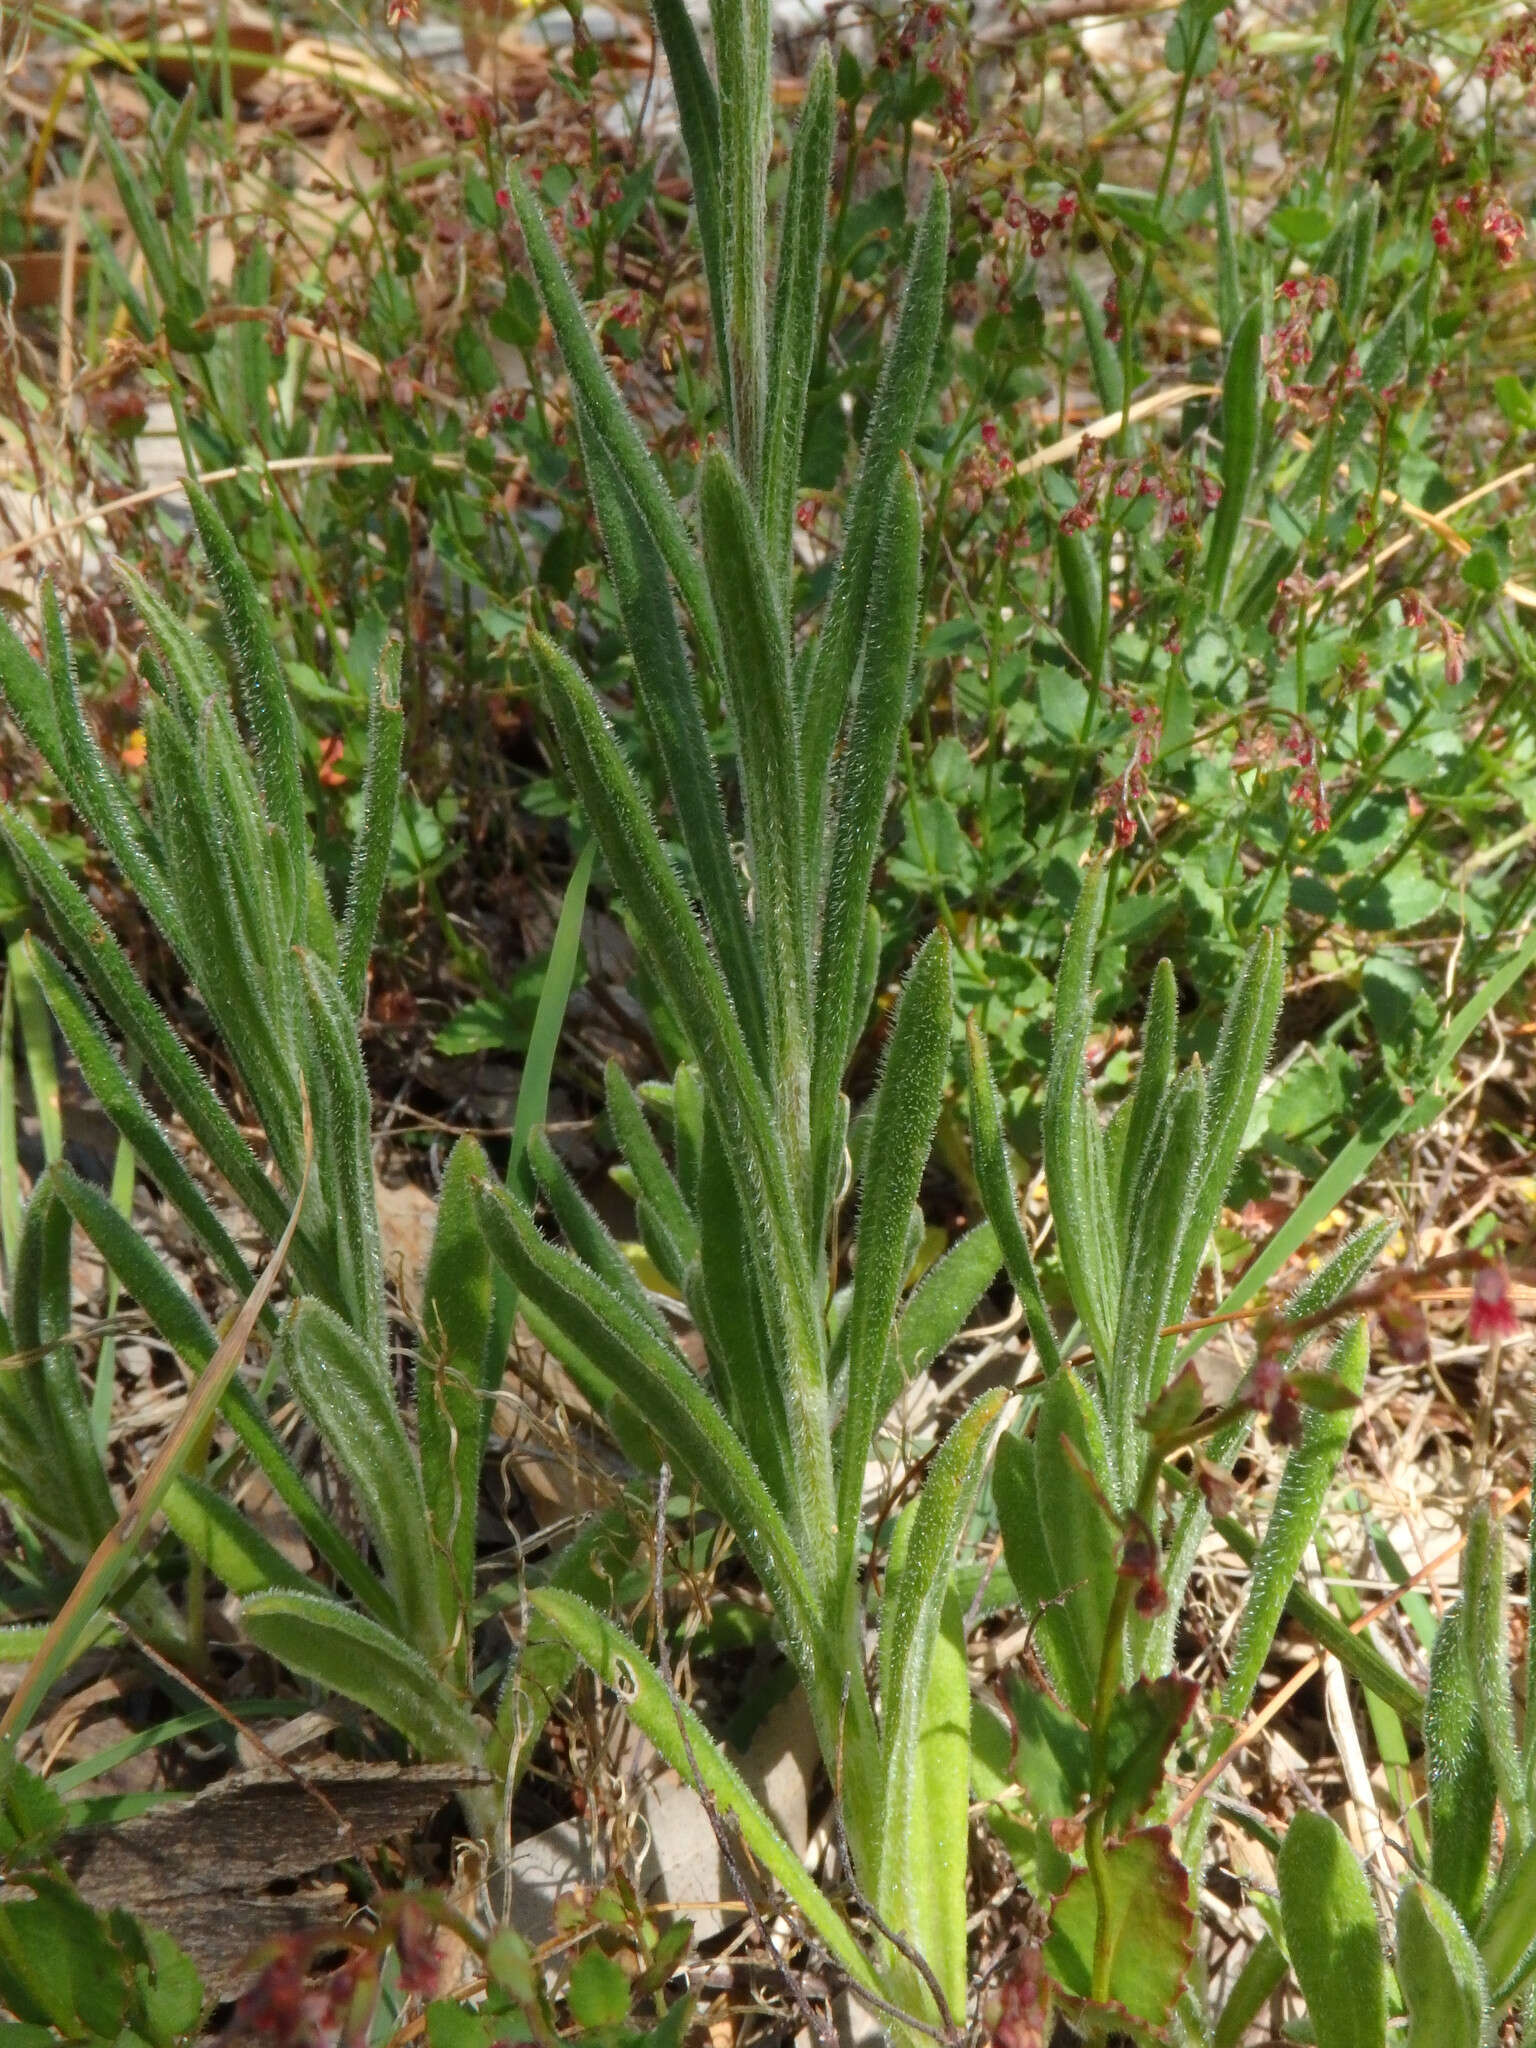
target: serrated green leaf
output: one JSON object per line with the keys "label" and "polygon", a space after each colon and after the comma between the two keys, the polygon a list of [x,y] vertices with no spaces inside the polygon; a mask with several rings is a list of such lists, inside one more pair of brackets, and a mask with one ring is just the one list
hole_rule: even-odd
{"label": "serrated green leaf", "polygon": [[1184,1987],[1192,1956],[1193,1915],[1189,1903],[1189,1876],[1171,1852],[1167,1828],[1140,1831],[1104,1850],[1108,1929],[1102,1944],[1099,1935],[1099,1906],[1089,1872],[1078,1870],[1054,1906],[1044,1953],[1048,1971],[1073,1995],[1090,1999],[1095,1993],[1096,1964],[1102,1956],[1107,1972],[1105,1999],[1144,2025],[1160,2029],[1168,2019]]}

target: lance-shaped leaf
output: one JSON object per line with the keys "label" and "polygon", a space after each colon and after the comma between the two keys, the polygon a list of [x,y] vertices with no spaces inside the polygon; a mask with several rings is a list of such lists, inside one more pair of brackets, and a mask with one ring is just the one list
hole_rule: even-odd
{"label": "lance-shaped leaf", "polygon": [[1396,1912],[1396,1971],[1408,2014],[1407,2048],[1481,2048],[1489,2018],[1489,1995],[1485,1969],[1475,1944],[1449,1900],[1421,1880],[1412,1877],[1405,1885]]}
{"label": "lance-shaped leaf", "polygon": [[1305,2000],[1317,2048],[1384,2048],[1386,2029],[1386,1981],[1380,1936],[1368,1882],[1343,1833],[1329,1817],[1302,1807],[1290,1821],[1278,1858],[1281,1917],[1291,1962]]}
{"label": "lance-shaped leaf", "polygon": [[1477,1937],[1494,2007],[1501,2011],[1529,1979],[1536,1966],[1536,1844],[1529,1845],[1517,1856],[1507,1857],[1498,1882],[1479,1923]]}
{"label": "lance-shaped leaf", "polygon": [[1222,335],[1233,334],[1241,315],[1240,270],[1234,213],[1231,203],[1226,164],[1226,133],[1219,116],[1213,111],[1209,118],[1207,137],[1218,248],[1217,277],[1217,316]]}
{"label": "lance-shaped leaf", "polygon": [[[878,1895],[887,1918],[912,1933],[929,1956],[964,1970],[965,1834],[946,1836],[944,1868],[921,1868],[912,1860],[925,1777],[923,1747],[930,1685],[956,1550],[975,1499],[1007,1394],[998,1389],[977,1401],[948,1435],[933,1460],[918,1503],[899,1578],[882,1611],[880,1657],[885,1766]],[[963,1980],[957,2004],[963,2008]]]}
{"label": "lance-shaped leaf", "polygon": [[1050,1375],[1058,1369],[1062,1359],[1052,1323],[1041,1292],[1032,1253],[1019,1216],[1017,1195],[1004,1137],[1001,1108],[985,1040],[973,1016],[966,1021],[972,1162],[983,1206],[995,1232],[1008,1275],[1019,1298],[1043,1370]]}
{"label": "lance-shaped leaf", "polygon": [[524,1294],[605,1374],[725,1518],[783,1620],[790,1652],[803,1677],[813,1670],[817,1627],[805,1574],[781,1515],[745,1450],[681,1354],[620,1298],[566,1253],[549,1244],[514,1199],[487,1181],[479,1189],[480,1216],[492,1253],[504,1265]]}
{"label": "lance-shaped leaf", "polygon": [[1093,535],[1059,526],[1056,538],[1056,554],[1063,595],[1060,635],[1092,692],[1101,682],[1105,655],[1103,589]]}
{"label": "lance-shaped leaf", "polygon": [[1089,1392],[1075,1371],[1062,1370],[1046,1385],[1035,1424],[1034,1478],[1040,1526],[1051,1571],[1051,1599],[1060,1603],[1061,1631],[1070,1631],[1075,1649],[1061,1676],[1072,1685],[1066,1702],[1087,1722],[1098,1688],[1115,1589],[1119,1544],[1107,1499],[1111,1467],[1100,1418]]}
{"label": "lance-shaped leaf", "polygon": [[[218,1353],[217,1335],[198,1307],[142,1235],[101,1190],[61,1167],[54,1183],[63,1204],[187,1371],[198,1375]],[[235,1378],[222,1396],[221,1411],[243,1449],[290,1513],[315,1554],[366,1605],[392,1625],[398,1620],[392,1600],[375,1575],[342,1534],[296,1470],[252,1393]],[[270,1310],[262,1309],[262,1320],[272,1322]]]}
{"label": "lance-shaped leaf", "polygon": [[834,1109],[855,1028],[866,943],[869,890],[904,718],[917,618],[921,564],[921,512],[914,473],[905,461],[897,469],[883,517],[873,573],[865,665],[842,772],[816,966],[811,1118],[815,1158],[815,1216],[825,1218],[841,1167],[840,1144],[834,1153]]}
{"label": "lance-shaped leaf", "polygon": [[712,1107],[718,1116],[743,1210],[762,1225],[750,1237],[765,1317],[782,1366],[782,1386],[811,1571],[820,1579],[830,1573],[834,1491],[823,1373],[821,1321],[784,1154],[728,995],[657,835],[648,810],[588,684],[553,643],[533,638],[565,759],[607,860],[645,942],[649,958],[674,1017],[686,1031]]}
{"label": "lance-shaped leaf", "polygon": [[119,943],[37,833],[15,813],[0,808],[0,838],[22,869],[67,954],[130,1045],[136,1049],[207,1157],[269,1235],[280,1236],[285,1220],[281,1194],[267,1179],[250,1148],[157,1006],[143,989]]}
{"label": "lance-shaped leaf", "polygon": [[1177,990],[1171,961],[1162,959],[1154,972],[1143,1032],[1141,1061],[1136,1087],[1130,1101],[1116,1182],[1116,1226],[1120,1242],[1127,1246],[1138,1207],[1141,1178],[1155,1133],[1161,1124],[1167,1097],[1174,1083],[1177,1029]]}
{"label": "lance-shaped leaf", "polygon": [[1466,1658],[1477,1700],[1489,1757],[1507,1829],[1506,1858],[1518,1854],[1529,1837],[1524,1777],[1516,1735],[1510,1667],[1505,1572],[1501,1538],[1485,1506],[1476,1512],[1469,1530],[1464,1562],[1463,1627]]}
{"label": "lance-shaped leaf", "polygon": [[317,1180],[332,1215],[337,1271],[352,1330],[381,1378],[387,1380],[388,1339],[376,1196],[372,1164],[369,1091],[354,1019],[332,971],[313,950],[300,953],[307,1033],[306,1068],[313,1119]]}
{"label": "lance-shaped leaf", "polygon": [[632,1640],[573,1593],[546,1587],[531,1594],[531,1605],[554,1626],[602,1681],[614,1691],[637,1726],[684,1782],[703,1792],[740,1831],[744,1846],[800,1911],[826,1947],[857,1984],[878,1992],[880,1985],[861,1946],[715,1742],[695,1712],[668,1689]]}
{"label": "lance-shaped leaf", "polygon": [[250,1638],[287,1668],[366,1708],[403,1735],[424,1759],[478,1763],[483,1760],[484,1732],[425,1658],[371,1618],[313,1591],[274,1590],[245,1598],[240,1609],[243,1626]]}
{"label": "lance-shaped leaf", "polygon": [[204,701],[211,695],[227,697],[227,684],[209,648],[132,567],[119,559],[113,567],[149,631],[161,657],[146,670],[154,688],[171,703],[190,730]]}
{"label": "lance-shaped leaf", "polygon": [[135,241],[144,259],[145,266],[166,308],[175,308],[180,298],[180,280],[170,244],[153,201],[117,139],[88,74],[84,81],[92,128],[113,177]]}
{"label": "lance-shaped leaf", "polygon": [[1189,1186],[1198,1177],[1207,1144],[1205,1075],[1197,1063],[1180,1077],[1168,1094],[1161,1126],[1153,1138],[1131,1229],[1115,1325],[1114,1351],[1105,1389],[1110,1440],[1123,1501],[1132,1494],[1140,1449],[1135,1440],[1135,1416],[1155,1394],[1154,1370],[1164,1324],[1182,1314],[1183,1302],[1175,1299],[1184,1204]]}
{"label": "lance-shaped leaf", "polygon": [[[527,1143],[535,1127],[545,1119],[557,1051],[571,992],[582,957],[581,932],[588,888],[598,849],[596,841],[589,841],[579,854],[564,893],[523,1064],[505,1175],[506,1184],[531,1199],[532,1183],[526,1160]],[[503,1371],[517,1311],[516,1292],[505,1272],[494,1275],[493,1310],[486,1341],[485,1384],[498,1384]]]}
{"label": "lance-shaped leaf", "polygon": [[726,287],[720,185],[720,117],[718,99],[685,0],[653,0],[653,14],[667,57],[690,174],[721,382],[729,411],[731,397],[725,323]]}
{"label": "lance-shaped leaf", "polygon": [[490,1257],[479,1223],[474,1187],[490,1170],[483,1150],[475,1139],[466,1136],[456,1143],[443,1176],[434,1235],[423,1287],[420,1348],[416,1367],[416,1401],[422,1484],[436,1545],[448,1561],[460,1610],[467,1613],[473,1597],[480,1467],[489,1430],[491,1401],[497,1382],[486,1371],[486,1339],[493,1299]]}
{"label": "lance-shaped leaf", "polygon": [[1086,1088],[1084,1056],[1093,1018],[1092,968],[1106,894],[1106,868],[1100,859],[1085,871],[1081,894],[1073,914],[1057,977],[1051,1056],[1046,1085],[1043,1121],[1045,1170],[1062,1262],[1074,1304],[1100,1361],[1113,1357],[1116,1305],[1112,1263],[1115,1247],[1107,1241],[1096,1185],[1102,1178],[1102,1149],[1095,1151],[1096,1114]]}
{"label": "lance-shaped leaf", "polygon": [[773,1356],[756,1280],[747,1220],[732,1173],[718,1119],[711,1111],[705,1117],[697,1209],[700,1244],[699,1264],[688,1275],[686,1294],[708,1346],[711,1381],[738,1434],[746,1444],[771,1493],[797,1529],[801,1503],[793,1477],[793,1458],[782,1388],[773,1367]]}
{"label": "lance-shaped leaf", "polygon": [[780,229],[769,374],[761,506],[770,568],[779,587],[787,591],[792,565],[793,520],[805,422],[807,393],[815,344],[835,125],[835,91],[831,54],[823,47],[812,68],[793,145]]}
{"label": "lance-shaped leaf", "polygon": [[681,1290],[687,1269],[698,1253],[698,1234],[695,1222],[653,1136],[639,1100],[618,1060],[610,1060],[605,1067],[605,1096],[608,1113],[622,1156],[633,1174],[637,1189],[637,1210],[646,1247],[662,1274],[674,1288]]}
{"label": "lance-shaped leaf", "polygon": [[404,725],[400,693],[401,648],[398,642],[385,649],[380,661],[370,702],[367,763],[362,795],[362,812],[352,853],[342,934],[340,980],[343,995],[355,1014],[361,1012],[366,992],[367,975],[389,863],[397,807]]}
{"label": "lance-shaped leaf", "polygon": [[181,914],[146,847],[141,819],[103,759],[100,748],[87,725],[80,702],[77,671],[52,580],[45,581],[42,594],[44,640],[56,727],[67,771],[66,786],[74,806],[99,837],[150,916],[175,947],[183,937]]}
{"label": "lance-shaped leaf", "polygon": [[565,1240],[579,1259],[654,1328],[659,1337],[668,1337],[666,1323],[647,1295],[629,1258],[575,1182],[542,1128],[536,1128],[528,1142],[528,1162],[538,1187],[549,1204]]}
{"label": "lance-shaped leaf", "polygon": [[167,872],[186,931],[186,963],[252,1096],[282,1174],[291,1187],[303,1153],[303,1111],[291,1033],[292,1019],[283,1009],[250,997],[263,986],[263,971],[238,914],[228,863],[195,747],[175,713],[152,701],[145,712],[150,786]]}
{"label": "lance-shaped leaf", "polygon": [[42,756],[60,784],[67,792],[72,779],[61,741],[51,684],[47,672],[34,658],[7,619],[0,617],[0,688],[8,706],[30,743]]}
{"label": "lance-shaped leaf", "polygon": [[997,1233],[988,1221],[962,1234],[924,1274],[901,1311],[878,1412],[886,1413],[901,1390],[915,1375],[937,1361],[964,1326],[1003,1264]]}
{"label": "lance-shaped leaf", "polygon": [[719,672],[718,639],[703,572],[680,513],[600,355],[574,287],[559,256],[539,204],[516,169],[508,167],[508,185],[529,258],[569,376],[612,462],[619,472],[678,589],[699,637],[709,668]]}
{"label": "lance-shaped leaf", "polygon": [[31,936],[22,943],[54,1017],[79,1066],[92,1097],[128,1141],[141,1166],[158,1185],[215,1260],[223,1275],[243,1293],[253,1284],[254,1275],[133,1080],[127,1075],[93,1014],[54,955]]}
{"label": "lance-shaped leaf", "polygon": [[[1331,1484],[1352,1432],[1353,1411],[1307,1407],[1304,1413],[1301,1438],[1288,1454],[1266,1527],[1250,1569],[1243,1607],[1216,1716],[1219,1731],[1237,1726],[1249,1709],[1293,1585],[1327,1499]],[[1363,1318],[1355,1320],[1333,1348],[1326,1370],[1356,1396],[1363,1391],[1369,1351],[1367,1328]]]}
{"label": "lance-shaped leaf", "polygon": [[204,552],[220,596],[234,653],[244,715],[254,736],[266,810],[273,828],[270,840],[275,879],[291,936],[298,937],[303,904],[303,850],[307,844],[297,728],[289,701],[282,666],[273,643],[269,619],[243,555],[207,493],[189,479],[187,493]]}
{"label": "lance-shaped leaf", "polygon": [[742,478],[722,451],[706,454],[699,476],[699,512],[705,562],[724,650],[723,680],[737,742],[755,907],[754,920],[777,1065],[809,1060],[806,1025],[808,954],[807,904],[799,825],[798,748],[790,693],[789,650],[782,613],[764,553],[760,529]]}
{"label": "lance-shaped leaf", "polygon": [[949,232],[949,194],[942,177],[935,175],[916,232],[897,327],[883,359],[845,529],[844,546],[822,631],[809,669],[802,709],[802,767],[808,819],[805,842],[811,861],[820,857],[828,773],[852,692],[857,647],[864,628],[877,537],[886,500],[894,487],[901,455],[909,449],[924,407],[943,308]]}
{"label": "lance-shaped leaf", "polygon": [[[891,1913],[932,1970],[951,2017],[964,2011],[967,1987],[965,1898],[970,1794],[971,1700],[963,1613],[952,1583],[945,1594],[915,1746],[915,1781],[907,1815],[910,1838],[903,1856],[887,1857],[892,1881],[904,1872],[918,1896],[887,1898]],[[897,1605],[919,1504],[914,1501],[898,1522],[887,1566],[884,1601]],[[909,1960],[890,1953],[885,1969],[901,1987],[902,2003],[919,2012],[932,2006],[931,1991]],[[891,1692],[888,1674],[881,1672],[881,1698]],[[888,1655],[891,1647],[889,1633],[881,1642]]]}
{"label": "lance-shaped leaf", "polygon": [[[138,1547],[170,1485],[183,1470],[194,1445],[202,1440],[239,1364],[265,1301],[288,1255],[298,1212],[298,1205],[257,1282],[189,1396],[148,1470],[138,1479],[129,1507],[103,1534],[46,1633],[0,1719],[0,1796],[17,1762],[17,1744],[51,1684],[91,1631],[94,1621],[133,1566]],[[68,1229],[63,1236],[66,1310],[68,1301]],[[309,1178],[307,1158],[300,1193]]]}
{"label": "lance-shaped leaf", "polygon": [[578,407],[584,462],[608,557],[633,667],[636,691],[658,751],[697,884],[705,920],[748,1043],[761,1072],[768,1072],[761,980],[729,839],[710,742],[660,550],[584,407]]}
{"label": "lance-shaped leaf", "polygon": [[324,1304],[307,1297],[290,1312],[278,1348],[279,1367],[345,1474],[371,1536],[408,1639],[425,1651],[437,1651],[446,1640],[449,1624],[440,1569],[420,1472],[379,1360],[365,1350],[357,1335]]}
{"label": "lance-shaped leaf", "polygon": [[1124,403],[1123,375],[1118,348],[1108,339],[1106,318],[1100,298],[1089,285],[1080,269],[1073,265],[1067,279],[1069,296],[1088,353],[1094,388],[1105,414],[1121,411]]}
{"label": "lance-shaped leaf", "polygon": [[250,1520],[219,1493],[184,1474],[172,1484],[161,1506],[166,1520],[179,1540],[237,1597],[273,1590],[314,1592],[311,1582],[259,1533]]}
{"label": "lance-shaped leaf", "polygon": [[68,1341],[71,1324],[71,1217],[56,1188],[61,1166],[45,1169],[27,1205],[12,1283],[11,1335],[16,1351],[32,1361],[0,1372],[0,1454],[22,1489],[21,1506],[52,1533],[74,1562],[88,1555],[116,1520],[111,1494],[95,1442],[73,1345]]}
{"label": "lance-shaped leaf", "polygon": [[[1207,1140],[1197,1181],[1191,1186],[1184,1209],[1176,1276],[1171,1293],[1175,1316],[1181,1316],[1189,1300],[1205,1249],[1237,1165],[1269,1054],[1284,988],[1285,954],[1280,934],[1272,929],[1263,933],[1247,956],[1236,988],[1228,1004],[1209,1071],[1207,1095]],[[1161,1343],[1148,1392],[1151,1397],[1164,1385],[1179,1341],[1171,1336]]]}
{"label": "lance-shaped leaf", "polygon": [[1264,338],[1262,305],[1256,300],[1248,307],[1231,338],[1222,388],[1221,425],[1222,438],[1221,495],[1211,521],[1205,548],[1203,573],[1206,601],[1212,612],[1222,609],[1229,581],[1232,561],[1257,464],[1264,395],[1262,352]]}
{"label": "lance-shaped leaf", "polygon": [[880,1418],[878,1410],[896,1310],[908,1266],[908,1224],[931,1147],[947,1072],[952,1003],[949,944],[942,929],[935,929],[919,954],[897,1008],[874,1110],[862,1184],[852,1300],[848,1315],[849,1397],[841,1431],[838,1506],[840,1572],[849,1573],[856,1558],[866,1460]]}
{"label": "lance-shaped leaf", "polygon": [[222,881],[258,979],[247,991],[247,1002],[262,1002],[280,1018],[285,1040],[291,1042],[295,987],[290,938],[284,923],[271,850],[271,830],[251,762],[231,712],[220,697],[210,696],[199,710],[194,727],[199,769],[222,859]]}
{"label": "lance-shaped leaf", "polygon": [[[1386,1220],[1356,1233],[1291,1295],[1284,1312],[1295,1319],[1322,1314],[1344,1298],[1369,1269],[1396,1224]],[[1300,1586],[1293,1586],[1287,1604],[1294,1615],[1301,1600],[1320,1617],[1334,1639],[1327,1644],[1357,1676],[1359,1656],[1368,1655],[1374,1660],[1377,1697],[1386,1699],[1379,1686],[1385,1681],[1397,1700],[1392,1710],[1418,1726],[1419,1694],[1362,1636],[1350,1634],[1328,1608],[1319,1605]],[[1203,1493],[1190,1489],[1167,1554],[1164,1582],[1170,1608],[1176,1615],[1210,1517]],[[1207,1447],[1207,1458],[1221,1469],[1230,1469],[1249,1437],[1251,1417],[1232,1424]],[[1173,1618],[1159,1621],[1154,1668],[1165,1668],[1172,1649]],[[1307,1332],[1284,1362],[1288,1369],[1311,1338]],[[1251,1540],[1244,1535],[1242,1555],[1250,1562],[1256,1550]],[[1238,1527],[1230,1518],[1223,1518],[1227,1527]]]}
{"label": "lance-shaped leaf", "polygon": [[719,84],[721,221],[725,276],[726,366],[731,388],[732,442],[741,470],[757,495],[760,484],[767,359],[766,270],[767,175],[772,143],[772,21],[769,0],[713,0],[710,9]]}
{"label": "lance-shaped leaf", "polygon": [[1493,1811],[1499,1795],[1466,1644],[1466,1608],[1459,1601],[1440,1623],[1430,1656],[1430,1692],[1423,1703],[1423,1745],[1426,1779],[1430,1781],[1430,1878],[1471,1928],[1478,1924],[1493,1842]]}

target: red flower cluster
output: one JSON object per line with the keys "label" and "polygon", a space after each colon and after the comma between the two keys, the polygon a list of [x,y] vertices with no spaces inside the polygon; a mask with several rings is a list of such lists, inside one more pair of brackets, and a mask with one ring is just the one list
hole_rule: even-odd
{"label": "red flower cluster", "polygon": [[1510,1274],[1503,1260],[1496,1260],[1480,1267],[1474,1277],[1466,1330],[1469,1343],[1495,1345],[1520,1335],[1521,1324],[1512,1299]]}
{"label": "red flower cluster", "polygon": [[1152,1619],[1167,1607],[1167,1593],[1160,1576],[1160,1559],[1155,1538],[1145,1522],[1134,1513],[1128,1518],[1117,1567],[1117,1575],[1135,1582],[1134,1607],[1140,1618]]}
{"label": "red flower cluster", "polygon": [[992,2048],[1045,2048],[1050,2018],[1051,1986],[1045,1973],[1042,1950],[1032,1946],[1023,1950],[1015,1967],[986,2005],[985,2018],[991,2032]]}
{"label": "red flower cluster", "polygon": [[1283,403],[1302,380],[1302,374],[1311,364],[1313,349],[1311,330],[1313,318],[1331,303],[1335,289],[1333,280],[1324,276],[1285,279],[1276,289],[1276,297],[1287,301],[1292,310],[1276,327],[1265,344],[1263,364],[1267,387],[1272,398]]}
{"label": "red flower cluster", "polygon": [[1331,813],[1321,774],[1316,738],[1300,719],[1292,722],[1285,748],[1297,765],[1299,771],[1291,786],[1290,801],[1308,813],[1314,834],[1325,833],[1331,822]]}
{"label": "red flower cluster", "polygon": [[1453,688],[1458,687],[1465,676],[1465,635],[1460,627],[1441,613],[1415,589],[1408,588],[1398,594],[1399,604],[1405,624],[1415,629],[1429,630],[1438,638],[1443,653],[1447,683]]}
{"label": "red flower cluster", "polygon": [[1431,233],[1437,249],[1443,254],[1470,247],[1476,237],[1491,245],[1500,268],[1508,268],[1514,263],[1528,231],[1522,218],[1512,209],[1503,193],[1495,188],[1485,191],[1480,183],[1457,195],[1447,208],[1439,209],[1431,220]]}
{"label": "red flower cluster", "polygon": [[1488,45],[1479,67],[1480,74],[1491,87],[1506,77],[1512,77],[1524,87],[1528,97],[1536,96],[1536,9],[1528,9],[1503,27]]}
{"label": "red flower cluster", "polygon": [[[419,1898],[402,1897],[375,1931],[362,1935],[315,1928],[281,1938],[268,1946],[265,1964],[255,1982],[238,2003],[230,2031],[233,2038],[257,2036],[274,2048],[365,2048],[377,2007],[383,1964],[392,1946],[398,1959],[400,1989],[407,1994],[429,2000],[442,1990],[443,1968],[432,1914]],[[344,1944],[350,1951],[339,1966],[320,1978],[312,1974],[318,1958]]]}

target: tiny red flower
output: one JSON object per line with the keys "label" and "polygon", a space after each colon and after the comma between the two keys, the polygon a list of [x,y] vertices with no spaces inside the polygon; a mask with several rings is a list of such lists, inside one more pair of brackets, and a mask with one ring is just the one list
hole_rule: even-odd
{"label": "tiny red flower", "polygon": [[1469,1343],[1491,1345],[1503,1342],[1520,1334],[1521,1323],[1513,1304],[1508,1268],[1501,1259],[1480,1267],[1474,1278],[1466,1332]]}

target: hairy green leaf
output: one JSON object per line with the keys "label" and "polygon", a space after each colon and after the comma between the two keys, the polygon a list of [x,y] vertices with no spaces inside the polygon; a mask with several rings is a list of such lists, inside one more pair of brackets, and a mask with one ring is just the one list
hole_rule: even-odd
{"label": "hairy green leaf", "polygon": [[1339,1827],[1329,1817],[1303,1807],[1291,1819],[1278,1858],[1281,1917],[1292,1965],[1304,1996],[1318,2048],[1384,2048],[1386,2032],[1386,1984],[1381,1942],[1368,1881]]}

